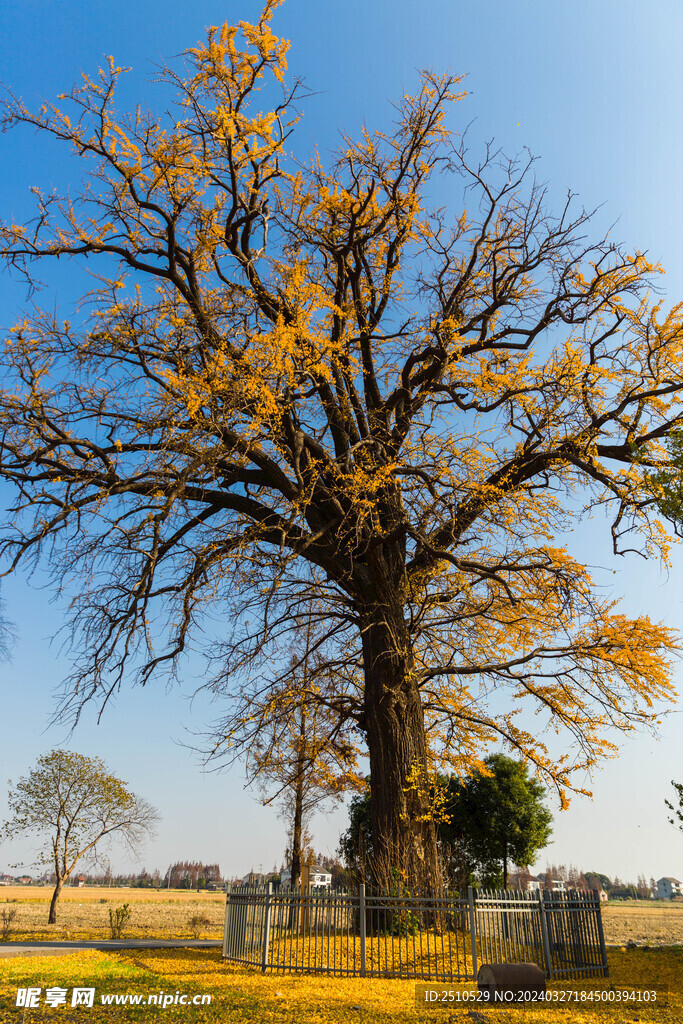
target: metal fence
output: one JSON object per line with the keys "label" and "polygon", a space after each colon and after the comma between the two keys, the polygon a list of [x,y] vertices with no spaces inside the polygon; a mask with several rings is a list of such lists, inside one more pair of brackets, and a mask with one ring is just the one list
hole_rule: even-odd
{"label": "metal fence", "polygon": [[494,963],[509,962],[534,962],[545,971],[547,978],[577,978],[593,976],[608,976],[608,971],[599,897],[597,892],[577,891],[527,893],[523,891],[500,892],[483,890],[470,895],[473,906],[473,923],[471,931],[476,936],[480,962]]}
{"label": "metal fence", "polygon": [[480,963],[537,962],[548,978],[606,976],[608,972],[598,893],[590,892],[498,892],[469,890],[467,898],[446,891],[422,896],[381,893],[361,884],[357,892],[283,890],[273,891],[271,887],[236,887],[227,892],[223,957],[267,971],[320,973],[459,981],[475,978]]}

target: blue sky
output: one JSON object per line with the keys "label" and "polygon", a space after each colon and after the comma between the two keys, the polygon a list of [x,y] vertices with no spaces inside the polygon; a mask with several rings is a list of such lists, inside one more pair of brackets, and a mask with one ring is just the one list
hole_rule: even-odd
{"label": "blue sky", "polygon": [[[274,18],[274,31],[291,40],[290,73],[304,79],[312,94],[302,104],[305,116],[297,135],[299,153],[316,144],[323,154],[335,145],[340,128],[354,134],[362,123],[387,129],[393,117],[391,101],[416,88],[418,68],[464,73],[468,96],[451,115],[451,127],[460,132],[469,124],[472,151],[490,138],[510,154],[527,146],[538,159],[536,175],[550,184],[551,201],[557,206],[570,188],[586,208],[597,208],[595,234],[614,224],[612,236],[662,262],[667,303],[683,297],[681,124],[683,11],[676,0],[607,0],[558,4],[536,1],[390,0],[288,0]],[[283,823],[244,792],[239,773],[206,775],[183,743],[211,717],[207,703],[151,683],[147,689],[123,693],[99,724],[87,713],[68,743],[79,752],[100,755],[139,792],[159,807],[163,818],[159,837],[144,854],[145,866],[163,869],[174,859],[218,860],[228,875],[281,862],[285,839]],[[257,18],[259,3],[204,0],[166,2],[5,0],[0,11],[0,78],[31,106],[67,90],[82,70],[95,71],[105,54],[134,69],[121,93],[128,102],[153,101],[152,66],[196,43],[210,24]],[[683,836],[667,825],[663,801],[672,778],[683,779],[683,714],[669,716],[657,741],[646,734],[627,740],[620,759],[602,768],[593,781],[594,802],[576,798],[568,812],[557,816],[549,859],[624,876],[683,876]],[[19,637],[12,664],[0,668],[3,733],[0,755],[0,817],[4,817],[5,779],[23,774],[39,754],[65,741],[64,727],[48,726],[54,690],[70,667],[65,655],[48,639],[59,627],[64,613],[37,575],[31,583],[20,576],[6,582],[2,592]],[[624,594],[624,612],[645,613],[683,629],[682,559],[679,551],[668,576],[656,563],[610,558],[608,530],[595,524],[573,539],[573,552],[602,567],[597,576],[615,595]],[[26,131],[6,136],[0,159],[0,203],[3,217],[26,217],[28,185],[78,185],[81,169]],[[346,818],[340,811],[315,822],[316,847],[332,853]],[[0,277],[1,323],[13,322],[25,298],[20,285]],[[74,297],[68,267],[60,267],[47,301],[67,308]],[[28,845],[0,848],[0,870],[29,853]],[[458,195],[444,197],[458,208]],[[683,665],[677,679],[683,692]]]}

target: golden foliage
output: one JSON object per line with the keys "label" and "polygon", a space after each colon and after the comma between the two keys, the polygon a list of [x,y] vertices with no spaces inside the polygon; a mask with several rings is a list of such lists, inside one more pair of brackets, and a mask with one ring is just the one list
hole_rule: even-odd
{"label": "golden foliage", "polygon": [[[167,1008],[163,1014],[173,1020],[214,1021],[217,1009],[225,1020],[315,1021],[319,1024],[345,1024],[349,1019],[380,1024],[443,1019],[444,1013],[415,1007],[415,982],[402,980],[270,975],[221,962],[220,951],[177,949],[110,953],[88,952],[59,957],[14,958],[0,962],[0,990],[5,1006],[13,1006],[18,986],[58,984],[64,986],[95,984],[97,993],[118,992],[208,992],[214,997],[210,1007]],[[668,990],[668,997],[653,1005],[634,1003],[627,1008],[608,1003],[550,1004],[545,1008],[517,1006],[492,1010],[448,1007],[454,1020],[471,1021],[475,1012],[484,1020],[493,1019],[505,1024],[543,1020],[545,1024],[576,1022],[583,1024],[638,1019],[664,1024],[679,1024],[683,1019],[683,1003],[680,990],[680,951],[673,948],[656,951],[609,951],[610,980],[590,980],[579,986],[561,981],[550,981],[548,991],[577,988],[637,991]],[[117,1007],[107,1007],[107,1020],[159,1018],[158,1008],[136,1008],[134,1017],[118,1016]],[[43,1010],[22,1011],[27,1024],[44,1019]],[[472,984],[452,986],[456,991],[473,990]]]}
{"label": "golden foliage", "polygon": [[[177,90],[179,116],[117,115],[113,95],[122,70],[114,62],[63,98],[71,114],[48,104],[34,114],[18,99],[5,105],[5,126],[28,125],[70,147],[89,167],[89,184],[78,200],[35,191],[37,221],[2,228],[0,246],[5,262],[32,281],[33,262],[82,258],[99,269],[88,315],[67,322],[44,310],[28,314],[6,337],[0,473],[18,493],[16,529],[2,540],[11,568],[46,551],[59,581],[79,579],[72,620],[81,660],[66,705],[76,710],[92,695],[105,700],[140,656],[142,680],[203,640],[206,608],[219,608],[212,686],[268,716],[288,674],[282,663],[304,607],[322,607],[328,682],[315,699],[363,738],[374,715],[402,758],[394,790],[396,811],[418,775],[414,821],[424,813],[428,774],[437,766],[478,767],[488,744],[500,741],[524,754],[563,793],[613,749],[613,732],[656,720],[657,703],[670,698],[675,636],[643,615],[631,620],[599,595],[588,572],[556,539],[584,515],[610,516],[614,551],[627,544],[667,559],[667,538],[653,511],[647,471],[666,463],[666,437],[680,423],[683,386],[683,306],[665,313],[648,299],[657,266],[607,240],[585,242],[587,215],[568,206],[552,218],[541,186],[527,183],[527,168],[490,152],[476,165],[446,127],[446,114],[461,97],[458,76],[424,74],[416,94],[403,96],[392,133],[362,129],[357,140],[345,137],[333,162],[295,160],[288,147],[300,113],[285,78],[287,44],[271,31],[277,0],[268,0],[257,25],[218,26],[185,54],[185,74],[166,69],[161,77]],[[430,181],[438,170],[463,176],[471,206],[448,220],[446,210],[430,210]],[[571,752],[559,757],[543,737],[548,730],[569,733]],[[374,740],[369,751],[375,779],[385,772]],[[166,615],[168,646],[150,625]]]}

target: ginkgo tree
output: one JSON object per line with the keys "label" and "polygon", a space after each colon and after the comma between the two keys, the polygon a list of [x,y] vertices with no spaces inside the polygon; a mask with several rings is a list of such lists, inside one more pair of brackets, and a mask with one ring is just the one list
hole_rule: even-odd
{"label": "ginkgo tree", "polygon": [[[105,700],[129,674],[145,681],[157,669],[179,670],[184,651],[204,648],[213,666],[210,685],[226,699],[278,689],[287,673],[288,650],[305,607],[322,608],[328,684],[318,693],[332,720],[348,722],[369,756],[376,876],[398,869],[414,885],[438,878],[431,781],[435,771],[477,768],[493,742],[518,753],[562,793],[573,789],[601,756],[612,753],[609,730],[626,730],[651,719],[671,690],[672,632],[643,615],[629,618],[596,589],[587,568],[556,539],[583,513],[609,518],[613,550],[667,551],[645,478],[666,464],[666,436],[683,421],[683,308],[666,313],[649,297],[657,266],[608,239],[588,240],[589,218],[570,198],[555,216],[528,165],[486,151],[475,161],[445,120],[461,95],[457,76],[425,73],[415,93],[401,98],[392,128],[343,138],[335,157],[305,159],[293,150],[300,95],[285,83],[287,45],[270,28],[279,0],[268,0],[257,24],[218,27],[162,75],[163,109],[173,88],[177,108],[120,114],[113,98],[122,71],[114,62],[61,99],[34,111],[10,98],[3,126],[34,129],[70,150],[88,178],[80,194],[36,193],[36,219],[3,227],[0,246],[6,265],[33,283],[36,269],[57,260],[81,261],[94,276],[86,312],[64,319],[50,306],[31,308],[5,337],[0,474],[18,497],[1,542],[6,572],[41,558],[71,595],[75,667],[63,708],[74,713],[90,698]],[[438,175],[463,192],[466,209],[432,208]],[[564,755],[543,741],[544,728],[565,733]]]}
{"label": "ginkgo tree", "polygon": [[11,840],[27,835],[35,835],[41,848],[36,862],[51,866],[56,882],[49,909],[48,923],[55,924],[57,906],[62,890],[80,860],[96,858],[103,844],[117,838],[123,840],[130,852],[137,854],[141,843],[156,832],[159,816],[155,808],[145,800],[130,791],[127,784],[112,774],[101,759],[57,748],[40,757],[27,776],[10,785],[9,804],[12,816],[0,830],[0,839]]}
{"label": "ginkgo tree", "polygon": [[312,815],[329,805],[340,802],[349,790],[362,790],[364,783],[358,767],[359,749],[350,721],[327,705],[326,698],[336,698],[340,680],[331,671],[326,654],[318,645],[326,613],[310,608],[293,638],[287,677],[276,686],[269,680],[263,690],[247,690],[231,702],[227,716],[214,724],[206,753],[208,763],[222,767],[241,761],[247,783],[258,788],[264,805],[278,804],[280,816],[288,825],[288,846],[291,886],[300,885],[306,847],[312,843],[310,828]]}

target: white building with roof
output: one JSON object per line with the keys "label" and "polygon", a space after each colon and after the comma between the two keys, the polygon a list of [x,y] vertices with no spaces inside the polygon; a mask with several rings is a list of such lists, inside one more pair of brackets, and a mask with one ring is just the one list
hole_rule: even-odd
{"label": "white building with roof", "polygon": [[[309,874],[308,883],[311,888],[330,888],[332,883],[332,874],[323,868],[311,865],[309,869]],[[291,887],[291,867],[285,867],[280,874],[280,883],[281,887]]]}
{"label": "white building with roof", "polygon": [[657,897],[660,899],[669,899],[678,895],[683,895],[683,884],[677,879],[670,876],[666,876],[657,880]]}

